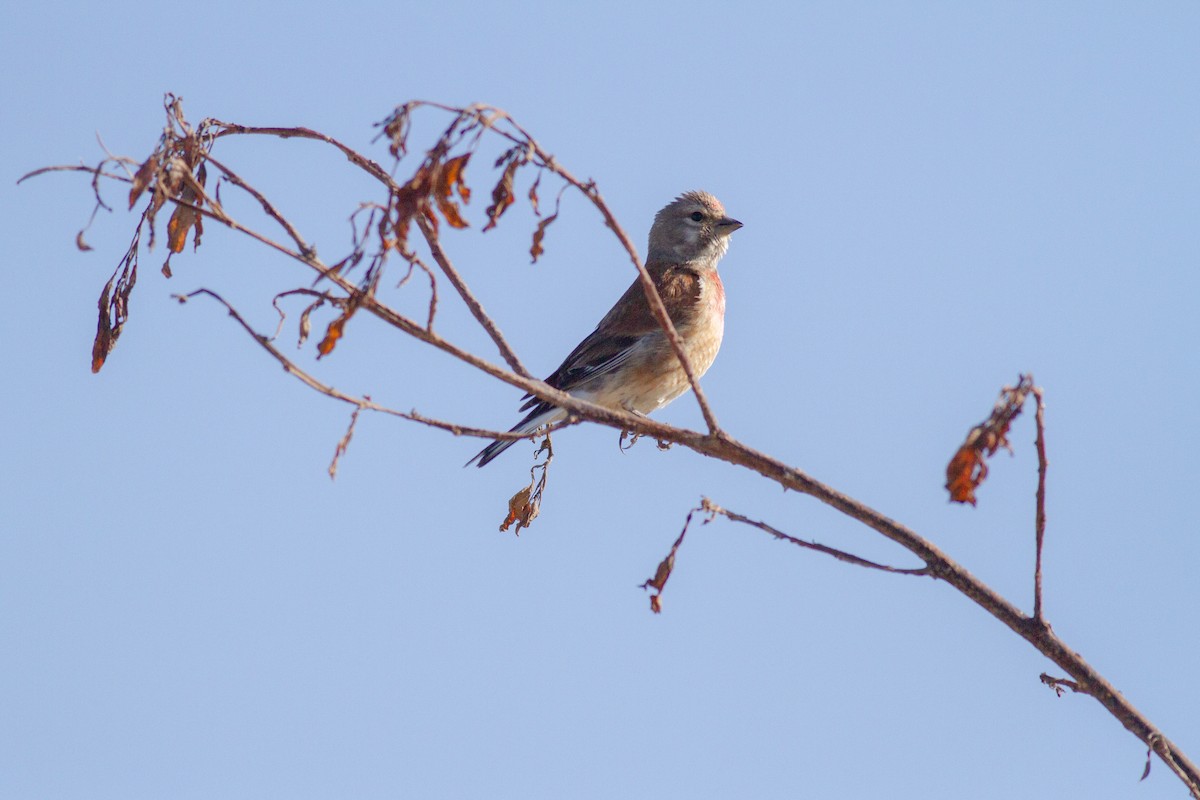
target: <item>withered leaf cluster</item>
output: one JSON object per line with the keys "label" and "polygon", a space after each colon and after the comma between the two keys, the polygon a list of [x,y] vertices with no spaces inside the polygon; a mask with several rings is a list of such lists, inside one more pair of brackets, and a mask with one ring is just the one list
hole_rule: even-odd
{"label": "withered leaf cluster", "polygon": [[1006,435],[1013,421],[1020,413],[1027,397],[1034,388],[1032,375],[1021,375],[1016,386],[1003,388],[990,416],[969,431],[964,442],[956,452],[947,466],[947,479],[946,486],[952,502],[976,504],[975,491],[988,475],[986,460],[1001,448],[1011,449]]}
{"label": "withered leaf cluster", "polygon": [[193,245],[198,248],[203,231],[202,216],[197,210],[204,204],[206,171],[203,161],[210,144],[185,121],[179,99],[168,94],[166,101],[167,124],[156,148],[133,174],[128,201],[129,208],[133,208],[148,190],[150,197],[128,251],[103,289],[98,303],[99,319],[92,351],[92,372],[99,372],[117,341],[128,318],[130,296],[137,279],[138,253],[142,228],[148,225],[150,230],[149,247],[154,246],[156,214],[170,200],[176,203],[167,227],[169,254],[162,267],[163,275],[171,277],[170,255],[184,250],[189,232],[194,231]]}
{"label": "withered leaf cluster", "polygon": [[[400,253],[409,258],[408,238],[412,221],[420,215],[436,232],[439,222],[438,214],[452,228],[461,229],[469,226],[459,203],[468,204],[472,193],[466,182],[465,169],[479,142],[480,133],[496,125],[499,112],[478,107],[471,107],[460,111],[431,148],[410,179],[392,192],[386,217],[381,226]],[[490,231],[516,200],[516,175],[523,166],[531,165],[539,172],[528,193],[529,202],[536,216],[541,217],[537,192],[542,172],[547,166],[530,141],[509,135],[516,142],[496,159],[494,167],[502,171],[491,192],[491,204],[484,210],[488,221],[481,230]],[[407,138],[411,129],[411,114],[421,104],[409,103],[399,107],[382,123],[383,135],[389,139],[389,152],[398,160],[408,152]],[[543,242],[547,226],[557,218],[556,214],[539,220],[530,251],[534,262],[544,251]],[[462,147],[467,151],[453,155]]]}

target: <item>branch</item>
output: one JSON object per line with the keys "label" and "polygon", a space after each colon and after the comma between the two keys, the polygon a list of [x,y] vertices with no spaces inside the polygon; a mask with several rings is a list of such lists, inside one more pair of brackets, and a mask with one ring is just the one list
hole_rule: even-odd
{"label": "branch", "polygon": [[341,151],[351,162],[385,185],[394,185],[391,175],[377,163],[330,136],[302,127],[268,127],[239,125],[208,118],[201,123],[201,128],[214,127],[219,129],[213,135],[214,139],[236,134],[253,135],[268,135],[283,138],[300,138],[318,141],[331,145]]}
{"label": "branch", "polygon": [[523,377],[533,379],[494,322],[474,295],[446,255],[440,244],[438,235],[424,216],[417,216],[417,223],[429,247],[433,258],[453,285],[474,317],[489,335],[512,370]]}
{"label": "branch", "polygon": [[1041,389],[1035,387],[1032,391],[1037,403],[1035,417],[1037,433],[1035,443],[1038,459],[1038,483],[1036,493],[1035,532],[1036,548],[1034,586],[1034,602],[1033,619],[1043,623],[1042,602],[1042,557],[1046,519],[1045,510],[1045,483],[1048,461],[1047,463],[1044,435],[1044,397]]}
{"label": "branch", "polygon": [[788,542],[797,546],[826,554],[840,561],[871,569],[897,574],[930,576],[930,566],[918,568],[899,568],[874,562],[844,551],[813,542],[806,541],[787,534],[761,521],[753,520],[741,514],[727,510],[712,502],[709,498],[705,497],[702,501],[701,508],[713,515],[723,516],[732,521],[745,524],[761,530],[780,540]]}
{"label": "branch", "polygon": [[[168,193],[158,198],[195,211],[196,219],[211,218],[305,264],[345,293],[343,315],[333,324],[344,323],[352,309],[363,309],[402,332],[572,415],[564,425],[585,420],[679,445],[751,471],[787,489],[806,494],[856,520],[913,553],[925,566],[915,569],[890,568],[835,549],[797,539],[766,525],[708,503],[699,509],[757,528],[775,537],[859,566],[902,574],[922,574],[946,582],[1034,646],[1071,677],[1052,680],[1092,696],[1154,752],[1200,797],[1200,770],[1088,663],[1056,636],[1041,615],[1040,558],[1044,527],[1044,445],[1041,434],[1041,397],[1039,403],[1038,562],[1035,577],[1035,613],[1029,617],[918,533],[795,468],[739,442],[721,430],[691,367],[674,326],[632,244],[592,182],[582,182],[561,166],[504,112],[483,105],[459,109],[428,103],[458,115],[425,163],[441,158],[473,132],[475,144],[486,130],[529,149],[536,167],[552,172],[588,197],[617,237],[637,269],[650,306],[687,375],[707,425],[707,433],[674,427],[618,409],[600,406],[568,395],[530,377],[441,249],[435,232],[421,226],[440,266],[511,367],[507,370],[463,349],[383,303],[374,292],[379,273],[371,272],[365,286],[358,286],[322,262],[274,206],[217,162],[232,183],[258,198],[265,211],[284,227],[295,244],[295,250],[237,223],[212,202],[192,176],[169,185],[156,173],[156,192]],[[206,120],[195,133],[185,124],[177,101],[168,106],[185,136],[173,138],[171,123],[164,135],[169,144],[158,163],[175,167],[182,161],[176,152],[200,154],[185,163],[200,168],[212,140],[232,134],[259,134],[312,139],[331,145],[387,188],[393,200],[402,189],[413,203],[406,221],[429,214],[430,189],[413,183],[402,187],[379,165],[332,138],[305,128],[262,128]],[[356,411],[366,408],[460,434],[500,439],[527,438],[521,435],[484,430],[397,411],[326,385],[295,365],[217,294],[204,288],[179,299],[206,294],[222,304],[240,325],[292,375],[320,393],[354,406]],[[948,476],[964,478],[960,485],[968,497],[983,476],[971,469],[1004,442],[1008,424],[1016,412],[998,403],[997,426],[982,425],[963,447],[966,470]],[[104,176],[131,182],[128,178],[107,173],[98,168],[70,167],[47,168],[89,172],[95,181]],[[507,206],[497,200],[489,214],[493,223]],[[199,199],[194,203],[180,190],[183,183]],[[687,530],[686,524],[671,552],[675,554]],[[404,105],[404,115],[421,103]],[[380,260],[389,247],[381,242]],[[349,442],[352,425],[340,445]]]}
{"label": "branch", "polygon": [[[312,389],[331,398],[355,406],[356,412],[364,409],[397,417],[446,431],[458,436],[462,435],[486,439],[505,439],[509,440],[532,439],[532,435],[498,431],[467,426],[425,416],[415,411],[404,412],[378,404],[366,396],[356,396],[345,393],[320,381],[296,364],[273,345],[268,337],[257,332],[233,306],[216,292],[202,287],[186,294],[172,295],[182,304],[195,297],[206,296],[221,304],[232,318],[265,350],[281,364],[285,371]],[[569,419],[552,426],[552,431],[578,423],[578,420]],[[348,442],[349,435],[342,440]]]}

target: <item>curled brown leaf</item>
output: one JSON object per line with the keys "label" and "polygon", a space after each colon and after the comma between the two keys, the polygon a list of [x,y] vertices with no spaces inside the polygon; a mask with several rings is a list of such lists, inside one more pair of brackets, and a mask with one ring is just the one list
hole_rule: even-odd
{"label": "curled brown leaf", "polygon": [[129,208],[133,207],[143,192],[151,183],[158,167],[158,155],[156,151],[140,165],[133,178],[129,196]]}
{"label": "curled brown leaf", "polygon": [[485,210],[490,222],[483,228],[485,232],[495,227],[500,217],[514,202],[513,192],[515,172],[525,161],[518,155],[514,155],[508,162],[500,178],[492,192],[493,203]]}
{"label": "curled brown leaf", "polygon": [[116,342],[110,317],[110,297],[113,286],[114,278],[110,278],[104,287],[98,302],[99,313],[98,318],[97,332],[93,343],[91,369],[92,373],[98,373]]}
{"label": "curled brown leaf", "polygon": [[342,314],[330,323],[323,339],[318,345],[318,358],[327,355],[333,351],[337,343],[342,337],[344,333],[344,328],[349,319],[354,315],[358,304],[350,303],[345,308]]}
{"label": "curled brown leaf", "polygon": [[555,213],[539,221],[532,238],[532,242],[530,250],[531,258],[531,263],[536,263],[538,259],[544,252],[544,248],[542,244],[548,226],[555,221],[558,215],[557,210]]}
{"label": "curled brown leaf", "polygon": [[508,506],[508,514],[499,527],[500,532],[506,532],[515,521],[516,525],[514,533],[518,535],[522,527],[528,527],[538,515],[540,510],[540,503],[532,497],[534,488],[532,484],[521,489],[510,498]]}
{"label": "curled brown leaf", "polygon": [[1033,389],[1033,380],[1031,375],[1020,375],[1016,387],[1006,387],[1002,390],[989,418],[972,428],[948,464],[946,486],[952,502],[976,504],[975,491],[988,475],[986,460],[1001,448],[1011,449],[1007,438],[1007,434],[1012,422],[1021,411],[1026,397]]}
{"label": "curled brown leaf", "polygon": [[468,227],[468,223],[461,215],[459,206],[451,197],[452,193],[457,193],[464,203],[469,202],[470,190],[465,181],[465,168],[472,154],[467,153],[445,161],[434,170],[433,194],[439,210],[452,227],[460,229]]}

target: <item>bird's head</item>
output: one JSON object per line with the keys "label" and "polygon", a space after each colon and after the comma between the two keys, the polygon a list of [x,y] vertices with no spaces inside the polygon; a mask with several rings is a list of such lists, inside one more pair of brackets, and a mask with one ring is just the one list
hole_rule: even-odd
{"label": "bird's head", "polygon": [[742,223],[727,216],[721,203],[712,195],[703,191],[692,191],[681,195],[658,212],[650,232],[648,260],[664,260],[676,262],[715,261],[726,253],[729,235],[741,227]]}

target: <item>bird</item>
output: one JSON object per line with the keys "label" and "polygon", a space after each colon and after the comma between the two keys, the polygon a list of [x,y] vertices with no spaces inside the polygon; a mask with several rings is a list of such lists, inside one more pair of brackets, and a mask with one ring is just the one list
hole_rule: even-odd
{"label": "bird", "polygon": [[[717,198],[705,191],[688,191],[658,211],[650,231],[645,266],[681,340],[696,378],[704,374],[715,360],[724,332],[725,291],[717,270],[718,261],[727,253],[730,235],[744,224],[728,216]],[[690,388],[689,380],[669,341],[650,308],[639,276],[589,334],[544,382],[559,390],[602,406],[647,415],[671,402]],[[521,410],[529,413],[509,431],[530,435],[539,428],[567,418],[567,411],[526,393]],[[466,464],[485,466],[519,439],[494,440]]]}

